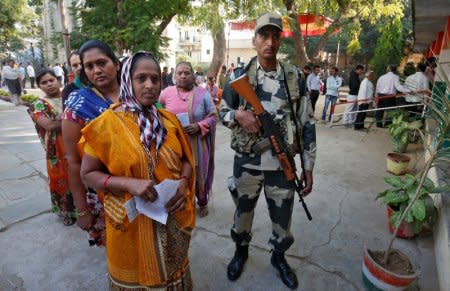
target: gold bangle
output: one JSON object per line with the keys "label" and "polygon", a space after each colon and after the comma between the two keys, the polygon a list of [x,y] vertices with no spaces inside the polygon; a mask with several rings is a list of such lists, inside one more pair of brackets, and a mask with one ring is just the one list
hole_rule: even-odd
{"label": "gold bangle", "polygon": [[88,215],[90,212],[88,210],[85,210],[77,212],[77,216],[80,217],[82,217]]}

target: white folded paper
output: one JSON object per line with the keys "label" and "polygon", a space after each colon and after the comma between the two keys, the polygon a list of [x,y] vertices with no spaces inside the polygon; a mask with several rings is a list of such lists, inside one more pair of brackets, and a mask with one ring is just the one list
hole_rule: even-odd
{"label": "white folded paper", "polygon": [[161,183],[154,186],[158,196],[156,200],[152,202],[148,201],[144,201],[142,198],[135,196],[136,208],[139,213],[144,215],[163,224],[166,224],[168,215],[165,205],[170,199],[176,195],[177,189],[181,180],[177,180],[165,179]]}

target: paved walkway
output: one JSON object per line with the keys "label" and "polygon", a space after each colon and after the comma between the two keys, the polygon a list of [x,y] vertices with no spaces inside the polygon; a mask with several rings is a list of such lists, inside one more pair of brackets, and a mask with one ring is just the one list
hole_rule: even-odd
{"label": "paved walkway", "polygon": [[[369,133],[357,132],[340,127],[329,128],[318,124],[318,158],[315,172],[314,191],[306,200],[313,217],[312,221],[308,222],[299,202],[295,206],[292,228],[296,241],[288,252],[288,260],[296,272],[300,282],[300,290],[363,290],[360,268],[364,244],[376,249],[385,248],[389,237],[385,208],[374,199],[377,192],[384,189],[383,177],[387,175],[385,171],[385,155],[390,149],[390,139],[385,130],[372,129]],[[0,101],[0,220],[6,228],[0,234],[0,290],[106,290],[107,274],[103,249],[89,248],[84,233],[75,226],[65,227],[56,215],[46,212],[50,207],[48,190],[45,179],[44,154],[24,107],[13,107]],[[253,230],[254,237],[250,249],[250,257],[242,276],[236,283],[229,282],[226,277],[226,266],[233,254],[234,246],[229,236],[234,209],[231,198],[226,188],[226,178],[231,174],[233,153],[229,148],[229,130],[219,125],[217,134],[216,175],[209,217],[198,219],[190,249],[191,267],[196,290],[286,290],[270,265],[270,256],[267,242],[270,234],[270,223],[264,199],[258,203]],[[411,290],[437,290],[435,262],[432,246],[432,239],[428,237],[410,241],[398,240],[397,246],[407,253],[421,274],[417,283]]]}

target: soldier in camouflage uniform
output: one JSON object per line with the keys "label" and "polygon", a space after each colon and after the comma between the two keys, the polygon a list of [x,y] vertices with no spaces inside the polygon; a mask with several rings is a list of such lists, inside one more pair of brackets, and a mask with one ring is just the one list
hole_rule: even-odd
{"label": "soldier in camouflage uniform", "polygon": [[[224,103],[219,114],[223,124],[232,129],[231,146],[235,151],[233,175],[228,182],[236,208],[231,236],[236,245],[236,252],[227,269],[228,278],[233,281],[238,280],[248,256],[248,248],[251,238],[251,231],[255,207],[260,193],[263,187],[272,223],[272,233],[269,242],[273,250],[271,264],[278,270],[283,283],[293,289],[297,288],[298,282],[295,274],[286,261],[284,253],[295,242],[290,230],[295,193],[293,184],[288,182],[276,156],[260,135],[258,123],[251,107],[226,83],[223,95]],[[299,87],[300,75],[296,67],[278,62],[276,55],[281,44],[282,23],[279,14],[267,13],[257,19],[253,43],[258,55],[244,68],[236,70],[230,77],[231,81],[245,73],[249,76],[250,82],[266,111],[272,114],[275,121],[282,127],[285,140],[293,154],[302,151],[296,148],[296,127],[291,116],[297,117],[300,142],[303,148],[303,159],[305,171],[301,176],[306,179],[306,185],[302,193],[305,196],[311,192],[313,183],[312,174],[315,158],[316,147],[315,138],[315,128],[312,108],[309,98],[301,96]],[[296,114],[291,114],[293,109]]]}

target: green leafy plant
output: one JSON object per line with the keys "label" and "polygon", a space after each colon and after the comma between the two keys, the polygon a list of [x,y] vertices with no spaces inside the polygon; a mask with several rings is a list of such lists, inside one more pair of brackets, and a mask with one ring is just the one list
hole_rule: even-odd
{"label": "green leafy plant", "polygon": [[[407,207],[414,195],[418,190],[419,184],[419,180],[415,177],[407,173],[404,178],[396,176],[391,177],[387,177],[383,180],[391,187],[377,195],[377,199],[382,199],[384,203],[391,207],[393,212],[390,218],[390,222],[392,226],[396,227],[399,223],[400,218],[402,213]],[[420,232],[425,224],[432,226],[437,218],[437,210],[429,193],[438,193],[449,189],[435,187],[434,183],[427,177],[419,191],[419,195],[408,212],[405,217],[405,221],[412,224],[413,229],[416,234]]]}
{"label": "green leafy plant", "polygon": [[400,114],[397,116],[393,116],[392,123],[389,127],[389,132],[392,137],[393,143],[393,151],[398,152],[405,152],[408,141],[408,136],[410,132],[416,130],[420,130],[423,124],[421,120],[417,120],[412,122],[408,122],[404,120],[404,114]]}
{"label": "green leafy plant", "polygon": [[[393,189],[389,190],[385,193],[381,192],[378,196],[384,200],[399,203],[408,196],[404,203],[404,209],[399,210],[399,218],[392,218],[396,221],[395,229],[390,239],[388,247],[384,254],[383,265],[387,264],[392,250],[393,244],[402,222],[424,217],[425,221],[427,217],[432,218],[432,214],[427,216],[427,203],[431,202],[427,197],[426,193],[450,192],[450,188],[448,184],[443,185],[439,188],[435,188],[427,176],[431,168],[442,165],[447,166],[450,161],[450,148],[447,144],[450,140],[450,78],[438,62],[436,70],[437,75],[442,81],[436,82],[430,98],[426,98],[425,103],[427,107],[426,113],[427,121],[427,132],[418,131],[424,140],[426,159],[424,167],[415,177],[407,176],[399,181],[395,178],[389,178],[389,183]],[[398,198],[397,202],[394,198]],[[422,202],[415,202],[422,200]]]}
{"label": "green leafy plant", "polygon": [[1,90],[0,88],[0,96],[2,96],[6,97],[10,96],[10,93],[4,90]]}

